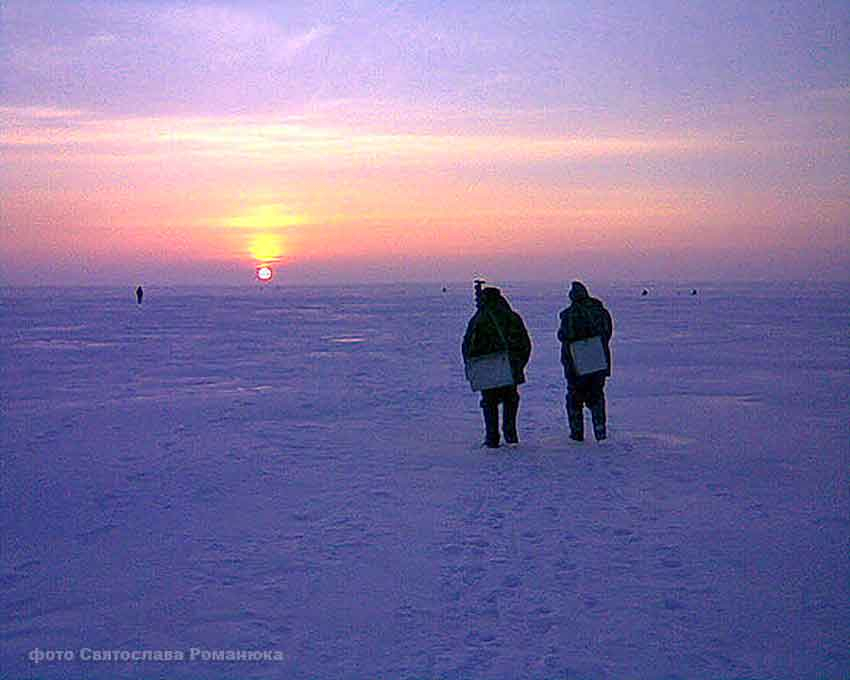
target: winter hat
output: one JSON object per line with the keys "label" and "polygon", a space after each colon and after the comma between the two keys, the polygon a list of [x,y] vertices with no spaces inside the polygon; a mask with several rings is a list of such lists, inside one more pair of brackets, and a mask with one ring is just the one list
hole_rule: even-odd
{"label": "winter hat", "polygon": [[577,281],[573,281],[569,292],[569,296],[571,300],[575,301],[589,297],[589,293],[587,289],[581,282]]}

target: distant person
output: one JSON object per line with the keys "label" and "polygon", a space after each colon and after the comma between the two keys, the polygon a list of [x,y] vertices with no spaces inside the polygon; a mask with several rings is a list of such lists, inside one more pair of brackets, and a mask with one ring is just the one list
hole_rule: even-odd
{"label": "distant person", "polygon": [[144,292],[143,291],[142,286],[138,286],[135,292],[137,301],[137,304],[142,304]]}
{"label": "distant person", "polygon": [[518,444],[517,417],[520,398],[517,386],[525,382],[524,371],[531,355],[531,341],[522,318],[513,310],[497,288],[489,287],[480,290],[478,309],[469,322],[462,344],[462,355],[465,360],[506,350],[508,351],[513,384],[481,390],[481,400],[485,429],[484,445],[490,448],[497,448],[500,444],[499,415],[499,403],[503,406],[502,433],[507,444]]}
{"label": "distant person", "polygon": [[[586,287],[580,281],[573,281],[569,293],[571,305],[560,313],[560,325],[557,336],[562,343],[561,358],[567,382],[566,407],[571,440],[584,441],[584,405],[588,407],[591,413],[596,441],[607,439],[606,410],[604,391],[605,379],[611,375],[611,356],[609,344],[613,331],[612,318],[601,301],[590,296]],[[599,337],[602,356],[596,364],[591,364],[590,368],[605,366],[587,373],[576,363],[576,348],[571,348],[572,343]]]}

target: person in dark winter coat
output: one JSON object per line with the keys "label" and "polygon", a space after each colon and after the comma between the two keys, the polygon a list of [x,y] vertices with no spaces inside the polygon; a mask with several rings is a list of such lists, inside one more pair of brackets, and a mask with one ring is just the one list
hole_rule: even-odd
{"label": "person in dark winter coat", "polygon": [[[610,342],[613,332],[613,324],[611,316],[601,301],[590,296],[586,287],[581,282],[573,281],[569,294],[571,305],[560,313],[560,325],[557,336],[561,343],[561,360],[567,382],[566,407],[571,439],[582,442],[584,438],[584,422],[583,409],[586,404],[591,413],[596,441],[601,441],[607,437],[605,396],[604,391],[605,381],[611,374],[611,361]],[[569,348],[571,342],[600,336],[607,362],[607,369],[583,375],[579,375]]]}
{"label": "person in dark winter coat", "polygon": [[514,311],[498,289],[490,287],[481,291],[480,306],[469,323],[461,345],[464,360],[508,349],[514,385],[482,390],[480,403],[483,413],[486,434],[484,445],[494,449],[500,445],[499,417],[499,403],[503,405],[502,433],[506,442],[510,444],[518,443],[517,418],[520,397],[517,386],[525,382],[525,368],[531,355],[531,341],[522,318]]}
{"label": "person in dark winter coat", "polygon": [[137,304],[142,304],[143,298],[144,293],[143,292],[142,286],[138,286],[135,292],[137,300]]}

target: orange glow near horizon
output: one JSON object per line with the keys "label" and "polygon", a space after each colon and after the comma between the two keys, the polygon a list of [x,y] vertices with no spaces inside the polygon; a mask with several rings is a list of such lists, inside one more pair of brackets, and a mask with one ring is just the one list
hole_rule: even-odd
{"label": "orange glow near horizon", "polygon": [[282,240],[280,235],[265,233],[256,235],[250,240],[249,251],[253,259],[258,262],[265,264],[277,262],[282,258],[284,250]]}
{"label": "orange glow near horizon", "polygon": [[243,214],[226,219],[223,223],[225,227],[234,229],[269,230],[281,229],[297,225],[303,222],[301,218],[288,212],[283,204],[268,204],[255,206]]}
{"label": "orange glow near horizon", "polygon": [[813,244],[825,252],[843,239],[837,226],[846,221],[847,206],[837,182],[826,182],[803,195],[781,193],[767,169],[763,186],[687,180],[705,163],[770,164],[790,151],[767,140],[756,154],[761,138],[754,136],[745,144],[730,144],[722,134],[621,134],[563,138],[514,132],[501,137],[475,130],[420,134],[347,129],[330,124],[273,125],[265,120],[175,118],[116,120],[92,117],[81,111],[38,111],[0,108],[0,119],[17,123],[0,136],[12,163],[26,163],[27,173],[4,197],[5,234],[0,233],[0,245],[19,259],[74,256],[93,264],[120,256],[165,261],[226,262],[259,266],[289,260],[305,263],[355,259],[390,262],[406,258],[447,258],[518,254],[526,258],[591,249],[601,252],[661,252],[674,247],[707,253],[731,243],[789,251]]}
{"label": "orange glow near horizon", "polygon": [[284,204],[277,203],[258,204],[239,214],[222,220],[220,224],[224,227],[228,240],[246,240],[239,232],[247,232],[247,242],[243,250],[260,266],[279,262],[288,250],[284,243],[284,232],[302,223],[303,219],[289,211]]}

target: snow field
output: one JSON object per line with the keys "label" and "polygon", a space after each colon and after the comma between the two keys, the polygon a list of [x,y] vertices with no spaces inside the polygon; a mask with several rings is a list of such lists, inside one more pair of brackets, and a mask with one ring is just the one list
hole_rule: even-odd
{"label": "snow field", "polygon": [[[640,299],[641,286],[594,288],[615,316],[614,374],[608,386],[610,441],[569,444],[563,419],[563,377],[558,364],[557,313],[567,302],[561,286],[526,284],[502,288],[529,328],[535,345],[520,408],[520,447],[481,450],[482,425],[476,397],[464,383],[458,346],[472,307],[469,289],[418,286],[329,289],[159,289],[146,286],[145,304],[134,305],[131,289],[6,290],[2,297],[2,605],[0,676],[11,678],[578,678],[584,680],[634,678],[842,678],[850,667],[848,574],[848,287],[745,287],[656,288]],[[86,662],[81,650],[281,650],[283,662]],[[74,650],[76,660],[35,663],[28,656],[33,649]]]}

